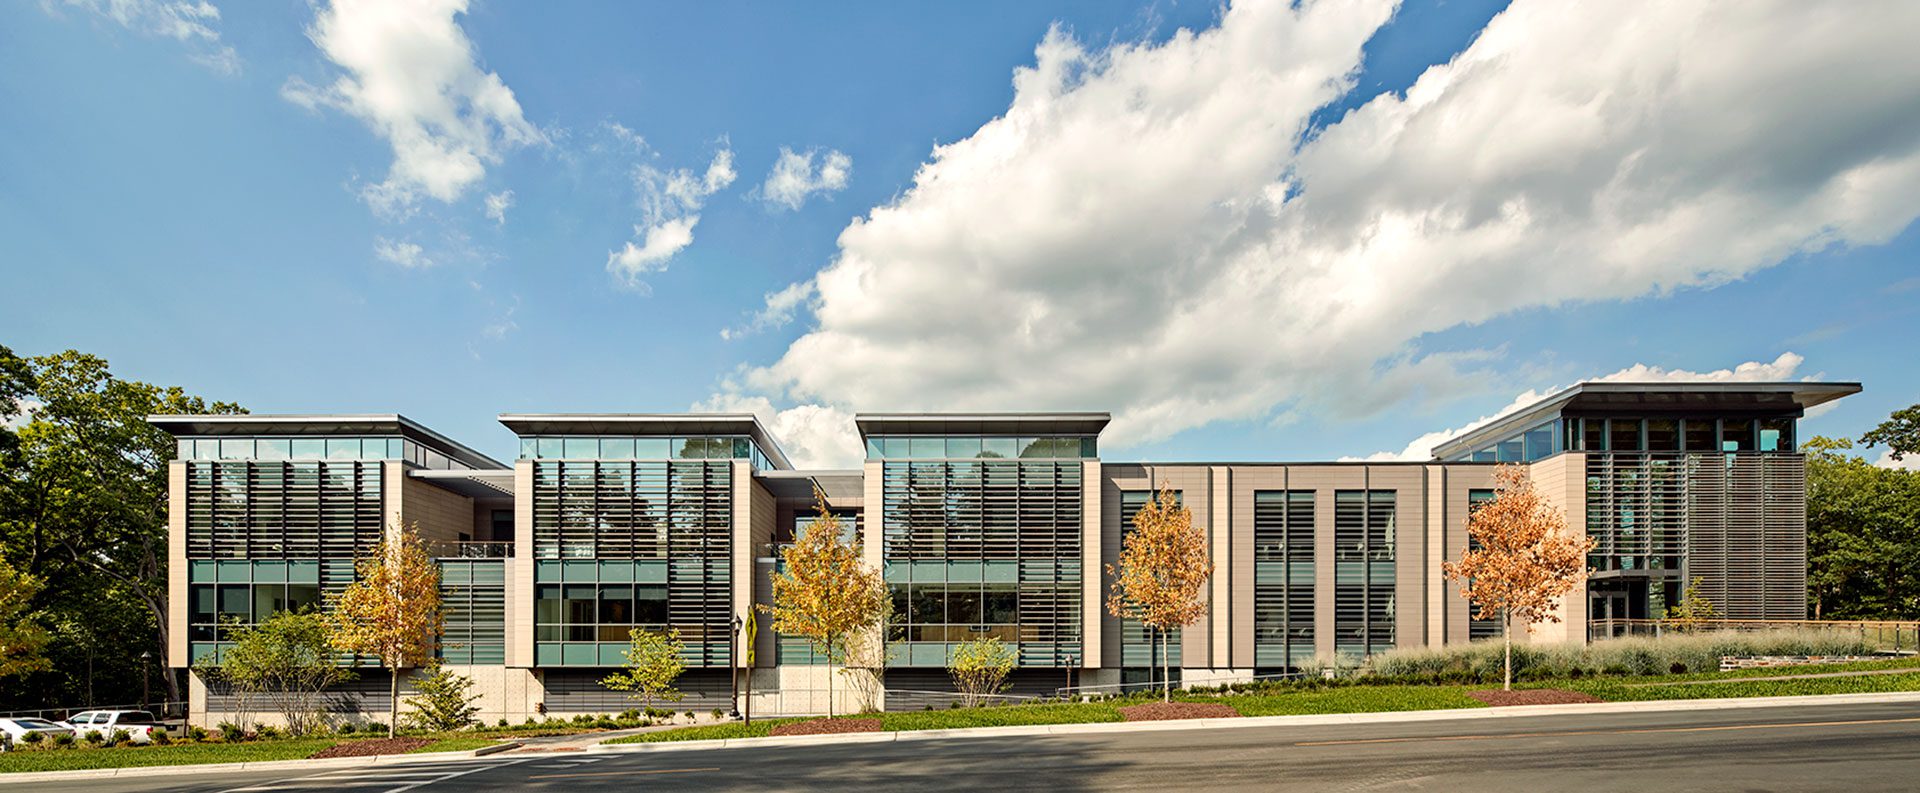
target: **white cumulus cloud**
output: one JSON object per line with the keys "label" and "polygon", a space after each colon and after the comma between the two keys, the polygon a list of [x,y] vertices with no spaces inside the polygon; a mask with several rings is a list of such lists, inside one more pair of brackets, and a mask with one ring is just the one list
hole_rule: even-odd
{"label": "white cumulus cloud", "polygon": [[[1792,352],[1784,352],[1771,361],[1749,361],[1731,368],[1703,372],[1669,368],[1641,363],[1607,374],[1591,378],[1587,382],[1674,383],[1689,382],[1719,383],[1730,382],[1780,382],[1793,380],[1805,357]],[[1364,457],[1344,457],[1342,461],[1423,461],[1432,459],[1432,449],[1443,443],[1536,403],[1570,387],[1564,385],[1525,391],[1515,397],[1506,407],[1457,428],[1426,433],[1415,439],[1399,452],[1380,452]]]}
{"label": "white cumulus cloud", "polygon": [[385,180],[363,187],[362,196],[376,211],[389,216],[408,216],[423,197],[451,203],[484,178],[487,166],[500,161],[502,150],[545,141],[543,133],[525,119],[520,104],[499,75],[478,66],[475,49],[455,17],[466,12],[467,0],[335,0],[319,7],[307,35],[327,58],[344,71],[326,87],[315,86],[296,76],[284,83],[282,97],[308,108],[332,107],[356,117],[392,146],[393,160]]}
{"label": "white cumulus cloud", "polygon": [[748,322],[735,327],[722,329],[720,334],[723,340],[733,340],[766,330],[782,327],[792,321],[796,313],[814,294],[814,286],[810,280],[792,284],[782,289],[764,296],[764,305]]}
{"label": "white cumulus cloud", "polygon": [[692,406],[690,410],[706,412],[752,413],[758,417],[797,469],[832,469],[857,467],[864,458],[851,412],[819,405],[803,405],[781,410],[764,397],[725,391]]}
{"label": "white cumulus cloud", "polygon": [[[798,153],[782,145],[777,161],[758,191],[759,197],[768,204],[790,210],[799,210],[811,195],[835,192],[845,188],[851,171],[851,157],[837,150],[829,150],[822,154],[817,148]],[[821,160],[817,166],[814,161],[817,155]]]}
{"label": "white cumulus cloud", "polygon": [[423,247],[411,242],[390,240],[384,237],[377,237],[375,241],[375,254],[380,259],[410,269],[430,268],[435,262],[425,255]]}
{"label": "white cumulus cloud", "polygon": [[[610,251],[606,266],[619,284],[645,292],[648,286],[640,279],[645,275],[665,270],[670,259],[693,242],[693,230],[700,218],[699,213],[708,197],[731,184],[737,178],[731,149],[723,146],[716,153],[704,172],[697,174],[689,169],[663,170],[647,164],[635,166],[633,179],[642,213],[642,222],[634,226],[634,238],[618,250]],[[623,137],[638,147],[645,144],[629,132]]]}
{"label": "white cumulus cloud", "polygon": [[[234,48],[224,43],[216,26],[222,17],[218,7],[205,0],[59,0],[58,6],[86,11],[98,19],[109,21],[136,33],[170,38],[189,46],[191,59],[223,75],[237,75],[241,69],[241,62]],[[43,8],[57,8],[53,3],[43,3]]]}
{"label": "white cumulus cloud", "polygon": [[1420,349],[1422,335],[1527,309],[1709,288],[1811,250],[1886,242],[1920,213],[1920,49],[1912,46],[1920,5],[1892,1],[1842,6],[1781,0],[1705,3],[1516,0],[1451,61],[1428,69],[1404,95],[1379,95],[1315,132],[1308,124],[1318,110],[1354,92],[1363,46],[1395,11],[1387,0],[1234,3],[1211,29],[1179,32],[1164,41],[1089,48],[1055,29],[1038,44],[1033,65],[1015,71],[1011,106],[964,139],[936,147],[905,192],[844,228],[836,255],[813,279],[815,324],[775,361],[746,371],[743,386],[783,401],[871,409],[1113,409],[1116,447],[1216,421],[1298,411],[1356,417],[1396,404],[1408,382],[1458,389],[1471,382],[1455,367],[1485,364],[1471,352]]}

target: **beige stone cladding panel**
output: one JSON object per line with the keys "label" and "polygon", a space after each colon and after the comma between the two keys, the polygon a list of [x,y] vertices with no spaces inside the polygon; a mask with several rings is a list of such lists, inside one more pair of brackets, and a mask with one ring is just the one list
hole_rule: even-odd
{"label": "beige stone cladding panel", "polygon": [[[1208,528],[1211,541],[1213,495],[1211,467],[1203,465],[1134,465],[1130,466],[1111,466],[1112,472],[1105,476],[1109,486],[1103,488],[1101,511],[1103,523],[1103,540],[1111,540],[1111,547],[1103,541],[1101,574],[1103,594],[1111,588],[1112,577],[1105,574],[1106,565],[1117,564],[1121,543],[1121,495],[1123,491],[1156,490],[1165,485],[1179,492],[1182,505],[1191,511],[1194,525]],[[1181,631],[1181,667],[1210,667],[1211,650],[1210,618],[1205,617]],[[1103,633],[1110,632],[1113,654],[1107,657],[1114,666],[1120,663],[1120,621],[1108,615],[1103,625]],[[1203,589],[1202,597],[1211,609],[1211,592]],[[1105,597],[1099,601],[1099,607],[1105,612]]]}
{"label": "beige stone cladding panel", "polygon": [[407,524],[417,527],[420,537],[430,543],[449,543],[458,541],[463,533],[472,537],[475,512],[472,499],[406,476],[403,463],[387,461],[390,483],[398,479],[401,496],[401,517]]}
{"label": "beige stone cladding panel", "polygon": [[448,665],[448,669],[457,674],[469,677],[474,683],[469,693],[478,697],[474,704],[480,710],[474,715],[484,725],[491,725],[503,718],[516,724],[536,715],[534,705],[544,698],[543,691],[532,670],[490,665]]}
{"label": "beige stone cladding panel", "polygon": [[[1577,452],[1567,452],[1529,464],[1529,474],[1536,492],[1563,512],[1567,531],[1577,536],[1584,536],[1586,529],[1585,500],[1586,454]],[[1556,613],[1560,621],[1536,623],[1526,637],[1528,641],[1543,643],[1584,643],[1586,639],[1588,602],[1584,581],[1562,597]]]}
{"label": "beige stone cladding panel", "polygon": [[1099,624],[1099,641],[1086,644],[1088,655],[1098,651],[1101,667],[1120,668],[1122,661],[1122,635],[1119,619],[1111,615],[1106,606],[1111,578],[1107,572],[1108,567],[1117,564],[1121,542],[1120,501],[1122,489],[1143,489],[1147,480],[1147,468],[1141,465],[1102,463],[1099,489],[1099,562],[1083,573],[1092,579],[1095,594],[1083,607],[1090,610]]}
{"label": "beige stone cladding panel", "polygon": [[[1439,540],[1442,551],[1441,561],[1458,562],[1468,546],[1467,524],[1471,490],[1492,488],[1495,466],[1484,464],[1438,464],[1432,467],[1436,472],[1440,492],[1435,500],[1439,502],[1443,513],[1437,521],[1444,531]],[[1470,602],[1459,593],[1464,583],[1446,580],[1440,566],[1435,564],[1436,584],[1442,589],[1441,606],[1442,628],[1434,635],[1440,638],[1438,643],[1459,644],[1469,642],[1469,625],[1473,611]]]}
{"label": "beige stone cladding panel", "polygon": [[1233,666],[1231,655],[1235,645],[1232,627],[1235,608],[1243,606],[1232,597],[1233,567],[1234,557],[1232,543],[1233,538],[1232,471],[1228,466],[1214,466],[1210,468],[1211,518],[1206,527],[1210,542],[1209,557],[1214,569],[1208,587],[1211,607],[1204,623],[1208,629],[1210,650],[1205,666],[1222,670]]}
{"label": "beige stone cladding panel", "polygon": [[187,495],[186,462],[176,460],[168,463],[168,644],[166,651],[169,666],[177,668],[190,666],[191,662],[188,639],[189,569],[187,558]]}
{"label": "beige stone cladding panel", "polygon": [[507,560],[506,623],[505,627],[506,665],[510,667],[527,668],[533,667],[534,602],[533,462],[528,459],[515,462],[513,555]]}
{"label": "beige stone cladding panel", "polygon": [[[734,564],[733,570],[735,614],[744,620],[755,606],[759,594],[755,591],[759,579],[756,558],[772,541],[779,514],[777,501],[767,488],[753,479],[750,464],[745,461],[735,461],[736,482],[745,482],[747,491],[748,513],[746,521],[737,521],[735,529],[737,540],[733,550]],[[746,655],[743,651],[734,661],[734,667],[746,667]],[[757,645],[755,651],[755,663],[762,663]],[[742,636],[737,639],[744,643],[748,637]]]}
{"label": "beige stone cladding panel", "polygon": [[1082,667],[1091,669],[1103,667],[1105,629],[1102,557],[1105,545],[1102,517],[1105,513],[1102,495],[1104,478],[1102,462],[1090,459],[1083,464],[1082,493],[1082,650],[1081,655]]}

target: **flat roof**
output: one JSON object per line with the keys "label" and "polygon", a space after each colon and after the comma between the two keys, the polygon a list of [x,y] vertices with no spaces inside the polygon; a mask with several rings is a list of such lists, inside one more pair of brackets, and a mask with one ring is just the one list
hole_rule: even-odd
{"label": "flat roof", "polygon": [[498,420],[519,436],[564,435],[699,436],[749,436],[778,468],[789,469],[793,467],[779,446],[753,413],[564,413],[536,414],[499,414]]}
{"label": "flat roof", "polygon": [[451,458],[478,469],[504,469],[508,466],[400,414],[159,414],[146,417],[149,423],[177,437],[343,435],[400,435],[432,448]]}
{"label": "flat roof", "polygon": [[913,413],[860,413],[855,415],[855,423],[863,440],[870,435],[1023,435],[1098,435],[1111,420],[1108,412],[1026,412],[936,413],[917,412]]}
{"label": "flat roof", "polygon": [[1489,421],[1435,447],[1432,454],[1439,459],[1455,456],[1512,434],[1557,415],[1592,416],[1636,414],[1653,416],[1803,414],[1806,409],[1862,391],[1859,382],[1582,382]]}

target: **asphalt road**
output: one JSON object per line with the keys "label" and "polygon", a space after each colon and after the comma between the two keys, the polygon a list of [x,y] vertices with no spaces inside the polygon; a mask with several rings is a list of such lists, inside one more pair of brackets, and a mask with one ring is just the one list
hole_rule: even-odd
{"label": "asphalt road", "polygon": [[1230,729],[617,754],[510,755],[478,760],[297,774],[264,772],[84,781],[34,786],[35,791],[293,791],[465,793],[500,790],[1051,790],[1347,790],[1702,791],[1920,790],[1920,705],[1880,704],[1422,722],[1378,725]]}

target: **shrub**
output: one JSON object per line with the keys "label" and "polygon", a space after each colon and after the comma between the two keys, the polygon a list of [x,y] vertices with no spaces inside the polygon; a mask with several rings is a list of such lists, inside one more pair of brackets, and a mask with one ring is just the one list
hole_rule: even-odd
{"label": "shrub", "polygon": [[[1715,632],[1601,640],[1588,645],[1571,644],[1517,645],[1513,646],[1515,678],[1535,680],[1600,674],[1613,675],[1682,674],[1689,670],[1717,670],[1720,657],[1731,655],[1864,655],[1872,650],[1857,636],[1809,630],[1784,630],[1758,633]],[[1486,682],[1500,679],[1501,645],[1496,641],[1484,641],[1462,646],[1397,649],[1373,658],[1373,671],[1380,682]]]}
{"label": "shrub", "polygon": [[416,680],[415,684],[418,696],[408,698],[404,703],[412,709],[406,716],[412,726],[429,731],[449,731],[461,729],[474,724],[479,708],[473,704],[481,696],[470,692],[474,684],[470,677],[457,674],[444,666],[434,665],[426,675]]}
{"label": "shrub", "polygon": [[503,717],[498,720],[497,727],[502,728],[509,727],[509,719]]}
{"label": "shrub", "polygon": [[98,730],[88,730],[84,737],[86,742],[92,744],[99,745],[105,742],[105,736]]}
{"label": "shrub", "polygon": [[536,726],[538,723],[534,717],[530,716],[524,722],[523,726],[530,727]]}
{"label": "shrub", "polygon": [[167,745],[172,742],[171,737],[167,729],[163,727],[156,726],[149,732],[152,743],[156,745]]}
{"label": "shrub", "polygon": [[1675,675],[1687,674],[1688,668],[1686,663],[1675,661],[1669,667],[1669,673]]}
{"label": "shrub", "polygon": [[584,725],[589,725],[592,721],[592,717],[586,714],[578,714],[573,717],[572,721],[577,724]]}
{"label": "shrub", "polygon": [[684,715],[689,723],[695,722],[697,718],[696,712],[691,710],[686,710]]}
{"label": "shrub", "polygon": [[216,727],[222,741],[231,742],[237,742],[245,739],[245,731],[241,726],[233,722],[221,722]]}
{"label": "shrub", "polygon": [[39,744],[45,740],[45,733],[30,731],[24,734],[21,739],[22,743],[30,745]]}
{"label": "shrub", "polygon": [[197,726],[193,726],[187,729],[187,735],[189,739],[195,742],[199,742],[206,741],[208,737],[208,731],[203,727]]}
{"label": "shrub", "polygon": [[593,722],[594,726],[601,729],[613,729],[619,726],[615,720],[606,716],[601,716]]}
{"label": "shrub", "polygon": [[376,721],[370,721],[362,725],[362,731],[370,733],[385,733],[387,730],[387,724]]}
{"label": "shrub", "polygon": [[72,746],[75,742],[75,736],[71,733],[62,733],[54,736],[53,741],[54,745],[61,747],[65,747]]}
{"label": "shrub", "polygon": [[710,714],[713,720],[717,722],[722,720],[726,716],[726,712],[722,709],[716,708],[711,711]]}
{"label": "shrub", "polygon": [[268,725],[262,725],[257,728],[256,737],[263,739],[275,739],[281,736],[281,729]]}

